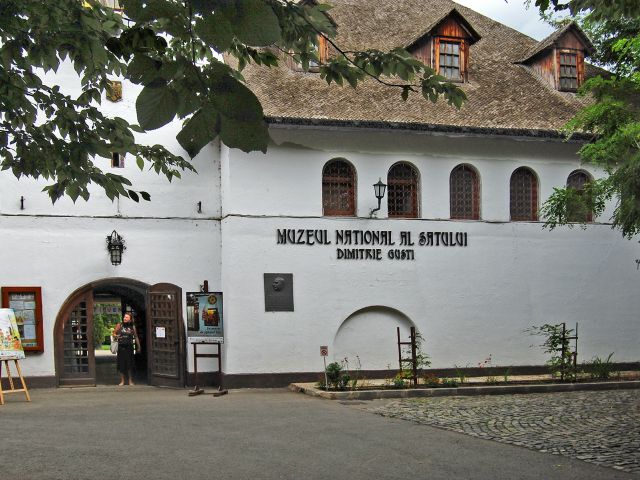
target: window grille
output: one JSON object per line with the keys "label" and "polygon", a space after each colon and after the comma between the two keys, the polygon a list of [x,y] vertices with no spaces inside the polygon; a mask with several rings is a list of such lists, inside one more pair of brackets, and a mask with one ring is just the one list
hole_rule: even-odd
{"label": "window grille", "polygon": [[560,73],[559,77],[560,85],[560,90],[576,90],[578,87],[577,60],[577,54],[573,53],[560,53]]}
{"label": "window grille", "polygon": [[456,42],[450,42],[440,41],[439,54],[439,74],[449,79],[461,79],[460,62],[460,44]]}
{"label": "window grille", "polygon": [[476,220],[480,219],[479,196],[479,185],[477,173],[472,167],[465,165],[460,165],[453,170],[450,176],[450,215],[452,219],[469,219]]}
{"label": "window grille", "polygon": [[535,175],[529,168],[519,168],[512,173],[510,184],[510,216],[512,221],[534,221],[538,220],[538,183]]}
{"label": "window grille", "polygon": [[338,216],[355,216],[355,172],[352,166],[347,162],[343,160],[334,160],[327,163],[323,170],[322,186],[323,208],[323,215]]}
{"label": "window grille", "polygon": [[388,202],[388,217],[418,218],[418,173],[412,166],[405,163],[398,163],[389,170],[387,182],[388,186],[387,200]]}
{"label": "window grille", "polygon": [[573,201],[570,200],[567,204],[567,222],[591,222],[593,219],[593,213],[582,200],[582,198],[585,193],[585,185],[591,181],[590,177],[586,172],[577,170],[573,172],[568,176],[567,183],[567,188],[570,189],[575,190],[579,198]]}

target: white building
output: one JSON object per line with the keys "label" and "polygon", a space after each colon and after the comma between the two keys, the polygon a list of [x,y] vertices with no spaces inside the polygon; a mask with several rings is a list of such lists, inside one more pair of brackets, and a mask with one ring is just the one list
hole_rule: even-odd
{"label": "white building", "polygon": [[[183,385],[193,366],[192,351],[185,338],[185,293],[198,291],[206,279],[210,291],[224,293],[223,369],[227,386],[282,385],[293,379],[314,378],[323,369],[318,347],[328,345],[331,359],[359,360],[363,370],[397,369],[396,327],[415,326],[425,339],[424,347],[437,369],[476,365],[491,354],[495,365],[518,367],[540,366],[547,360],[525,328],[546,323],[579,323],[579,359],[612,353],[617,362],[638,362],[640,296],[636,295],[638,242],[625,240],[608,224],[614,205],[582,228],[543,230],[538,208],[556,187],[600,176],[601,172],[581,165],[576,153],[581,143],[564,141],[557,131],[583,105],[573,92],[592,68],[582,62],[591,44],[573,25],[539,42],[449,0],[432,0],[427,11],[423,1],[368,2],[364,0],[331,0],[338,44],[348,50],[402,46],[460,84],[469,98],[460,112],[442,102],[432,104],[415,94],[404,104],[398,92],[370,81],[357,90],[327,85],[317,74],[302,72],[288,63],[270,71],[249,67],[244,76],[263,104],[273,140],[267,153],[246,154],[213,142],[193,161],[198,172],[171,184],[149,172],[141,172],[130,158],[118,170],[152,195],[152,202],[110,201],[97,189],[87,203],[64,199],[52,206],[39,181],[15,179],[9,172],[0,172],[0,286],[41,286],[44,351],[28,353],[22,369],[33,384],[95,384],[95,358],[90,346],[65,348],[64,335],[91,335],[93,298],[97,294],[114,294],[135,311],[146,343],[137,366],[151,384]],[[125,84],[123,101],[104,106],[134,121],[136,86]],[[175,124],[148,134],[144,139],[185,155],[175,140]],[[111,265],[104,239],[115,229],[126,241],[121,265]],[[388,187],[379,212],[372,187],[380,178]],[[213,362],[199,361],[198,370],[213,370]],[[59,79],[62,85],[74,85],[71,77]],[[272,286],[278,276],[285,289]],[[165,338],[159,337],[157,327],[164,327]]]}

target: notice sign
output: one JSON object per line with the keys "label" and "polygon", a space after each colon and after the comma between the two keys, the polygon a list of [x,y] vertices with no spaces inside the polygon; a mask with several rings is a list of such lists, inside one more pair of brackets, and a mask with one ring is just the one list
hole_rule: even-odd
{"label": "notice sign", "polygon": [[13,309],[3,308],[0,311],[0,359],[24,359],[25,357],[20,338],[20,335],[15,314]]}
{"label": "notice sign", "polygon": [[328,346],[320,346],[320,354],[323,358],[324,357],[328,356]]}
{"label": "notice sign", "polygon": [[188,292],[186,295],[187,313],[187,334],[189,342],[216,342],[223,343],[224,338],[223,329],[223,305],[222,292]]}
{"label": "notice sign", "polygon": [[156,338],[166,338],[166,331],[165,327],[156,327]]}

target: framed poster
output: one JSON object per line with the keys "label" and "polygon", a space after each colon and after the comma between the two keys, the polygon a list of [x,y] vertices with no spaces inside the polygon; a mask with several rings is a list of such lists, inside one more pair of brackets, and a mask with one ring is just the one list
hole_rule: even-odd
{"label": "framed poster", "polygon": [[2,308],[0,311],[0,359],[4,360],[9,359],[24,359],[25,357],[20,338],[20,336],[15,314],[13,310],[8,308]]}
{"label": "framed poster", "polygon": [[43,333],[42,304],[41,287],[2,287],[2,308],[11,308],[14,312],[23,350],[40,352],[44,352]]}
{"label": "framed poster", "polygon": [[187,337],[190,342],[216,342],[223,343],[224,339],[223,328],[223,299],[222,292],[186,292],[186,298],[187,320]]}

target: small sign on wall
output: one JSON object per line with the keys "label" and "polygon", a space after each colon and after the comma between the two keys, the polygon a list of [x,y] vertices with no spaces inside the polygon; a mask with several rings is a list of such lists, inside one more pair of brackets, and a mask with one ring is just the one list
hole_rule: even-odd
{"label": "small sign on wall", "polygon": [[275,312],[277,311],[290,312],[294,311],[293,288],[293,274],[289,273],[264,273],[265,312]]}
{"label": "small sign on wall", "polygon": [[165,327],[156,327],[156,338],[166,338],[166,331]]}

